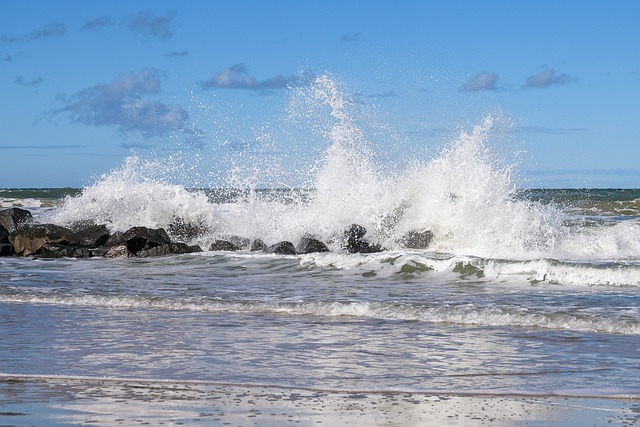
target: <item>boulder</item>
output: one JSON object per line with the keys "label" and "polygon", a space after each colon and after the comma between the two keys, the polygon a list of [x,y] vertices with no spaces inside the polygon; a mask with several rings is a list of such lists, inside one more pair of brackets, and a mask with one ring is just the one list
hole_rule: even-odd
{"label": "boulder", "polygon": [[126,243],[123,237],[125,232],[117,231],[113,233],[112,233],[105,243],[104,242],[104,246],[109,247],[113,247],[117,246],[126,245]]}
{"label": "boulder", "polygon": [[90,227],[77,231],[69,237],[69,245],[79,246],[89,248],[96,248],[105,244],[110,236],[110,233],[105,225],[92,225]]}
{"label": "boulder", "polygon": [[256,251],[265,251],[268,249],[266,244],[260,239],[255,239],[251,244],[250,250],[255,252]]}
{"label": "boulder", "polygon": [[9,238],[10,232],[2,225],[0,225],[0,244],[3,243],[9,243]]}
{"label": "boulder", "polygon": [[9,243],[0,243],[0,256],[9,256],[14,255],[14,250],[13,246]]}
{"label": "boulder", "polygon": [[221,236],[221,240],[225,240],[232,243],[240,249],[249,248],[251,243],[251,240],[247,238],[235,235],[223,235],[225,236]]}
{"label": "boulder", "polygon": [[11,234],[10,240],[14,247],[14,251],[18,254],[26,256],[38,253],[44,244],[49,243],[54,243],[65,242],[73,232],[67,228],[52,224],[39,224],[23,223],[16,231]]}
{"label": "boulder", "polygon": [[403,245],[408,248],[415,249],[426,249],[434,237],[432,232],[428,230],[419,231],[413,230],[401,237],[400,242]]}
{"label": "boulder", "polygon": [[173,243],[163,244],[152,248],[139,251],[136,254],[137,257],[152,257],[169,255],[191,253],[196,252],[200,252],[203,250],[197,245],[192,246],[179,242]]}
{"label": "boulder", "polygon": [[22,224],[30,222],[32,219],[32,214],[27,210],[19,208],[11,208],[0,211],[0,224],[10,233],[15,232],[19,227]]}
{"label": "boulder", "polygon": [[134,254],[142,250],[146,250],[158,246],[171,243],[171,241],[165,230],[161,228],[155,229],[144,227],[133,227],[123,233],[121,237],[130,252]]}
{"label": "boulder", "polygon": [[363,239],[367,232],[366,228],[357,224],[352,224],[345,230],[342,247],[350,253],[371,253],[380,252],[383,250],[379,244],[372,244],[361,239]]}
{"label": "boulder", "polygon": [[210,245],[209,250],[212,251],[237,251],[241,249],[240,247],[236,245],[231,242],[224,240],[216,240]]}
{"label": "boulder", "polygon": [[60,243],[46,243],[41,248],[38,257],[45,258],[88,258],[92,256],[91,251],[86,247],[61,245]]}
{"label": "boulder", "polygon": [[295,247],[292,242],[286,241],[282,241],[271,246],[267,248],[267,252],[276,254],[285,255],[296,255]]}
{"label": "boulder", "polygon": [[110,258],[127,258],[135,255],[129,251],[126,245],[115,245],[109,248],[103,257]]}
{"label": "boulder", "polygon": [[329,252],[329,248],[322,242],[316,239],[311,237],[306,236],[301,239],[296,248],[296,252],[300,254],[305,254],[319,252]]}

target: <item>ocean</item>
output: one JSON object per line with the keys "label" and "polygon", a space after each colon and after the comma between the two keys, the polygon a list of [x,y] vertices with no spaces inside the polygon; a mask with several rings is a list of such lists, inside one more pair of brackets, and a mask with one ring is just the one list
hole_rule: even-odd
{"label": "ocean", "polygon": [[[369,158],[349,117],[338,114],[332,142],[314,176],[314,188],[192,188],[146,176],[144,160],[131,156],[123,166],[82,189],[0,189],[0,208],[18,206],[31,210],[35,221],[66,225],[89,218],[120,232],[133,226],[166,227],[178,216],[207,230],[188,243],[199,244],[205,252],[152,258],[43,259],[36,257],[0,257],[0,378],[5,405],[21,383],[60,381],[76,384],[110,381],[168,384],[287,388],[322,393],[416,393],[461,396],[522,396],[639,401],[640,390],[640,189],[523,189],[514,184],[510,167],[495,161],[486,146],[488,121],[482,123],[432,158],[400,173],[386,174]],[[261,239],[270,244],[284,240],[296,243],[303,235],[313,235],[328,245],[330,252],[299,255],[279,255],[243,250],[236,252],[206,251],[212,240],[226,236]],[[384,249],[375,253],[346,253],[341,247],[341,232],[352,223],[366,227],[366,238]],[[413,230],[430,230],[434,237],[427,249],[407,249],[400,237]]]}

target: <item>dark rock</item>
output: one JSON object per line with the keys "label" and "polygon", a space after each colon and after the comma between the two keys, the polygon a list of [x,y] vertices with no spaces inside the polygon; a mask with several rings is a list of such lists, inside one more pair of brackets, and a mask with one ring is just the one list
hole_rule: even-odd
{"label": "dark rock", "polygon": [[14,250],[13,245],[12,245],[8,243],[0,243],[0,256],[9,256],[14,255]]}
{"label": "dark rock", "polygon": [[42,258],[88,258],[92,256],[92,254],[89,248],[77,246],[71,246],[63,245],[59,243],[45,243],[41,248],[38,256]]}
{"label": "dark rock", "polygon": [[251,241],[250,239],[243,237],[235,235],[224,235],[226,236],[221,236],[221,240],[225,240],[230,242],[241,249],[248,248],[250,247]]}
{"label": "dark rock", "polygon": [[357,224],[352,224],[346,229],[344,233],[343,248],[347,250],[350,253],[371,253],[380,252],[383,250],[381,246],[377,244],[372,244],[362,240],[367,232],[366,228]]}
{"label": "dark rock", "polygon": [[106,257],[106,255],[111,248],[109,248],[105,246],[100,246],[96,248],[90,248],[89,250],[91,254],[92,257]]}
{"label": "dark rock", "polygon": [[0,243],[9,243],[9,237],[10,233],[4,226],[0,224]]}
{"label": "dark rock", "polygon": [[23,223],[17,230],[10,235],[10,240],[14,247],[14,251],[18,254],[26,256],[38,253],[44,244],[49,243],[56,243],[67,242],[69,237],[73,232],[67,228],[52,224],[41,224]]}
{"label": "dark rock", "polygon": [[123,237],[124,236],[124,232],[118,231],[111,234],[111,235],[104,244],[107,247],[113,247],[117,246],[126,245],[126,243]]}
{"label": "dark rock", "polygon": [[109,248],[103,257],[110,258],[126,258],[134,256],[134,254],[130,252],[126,245],[122,244],[123,245],[115,245]]}
{"label": "dark rock", "polygon": [[255,239],[252,243],[250,249],[252,251],[266,251],[267,249],[267,245],[260,239]]}
{"label": "dark rock", "polygon": [[241,248],[230,242],[225,240],[217,240],[211,244],[209,250],[212,251],[237,251],[241,249]]}
{"label": "dark rock", "polygon": [[195,245],[191,246],[180,242],[170,243],[161,245],[148,249],[142,250],[136,253],[136,257],[150,257],[190,253],[197,252],[201,252],[202,250],[199,246]]}
{"label": "dark rock", "polygon": [[32,219],[32,214],[27,210],[19,208],[11,208],[0,211],[0,223],[9,233],[13,233],[18,229],[20,225],[30,222]]}
{"label": "dark rock", "polygon": [[400,239],[400,243],[404,245],[405,247],[413,249],[424,249],[428,247],[434,236],[432,232],[428,230],[420,231],[415,231],[415,230],[407,233]]}
{"label": "dark rock", "polygon": [[71,229],[72,231],[77,232],[83,230],[88,229],[97,225],[98,225],[94,219],[83,219],[85,220],[80,220],[72,222],[72,223],[67,225],[67,227]]}
{"label": "dark rock", "polygon": [[134,227],[123,233],[122,237],[129,251],[135,254],[140,251],[150,249],[165,244],[171,243],[171,241],[165,230],[161,228],[157,229],[152,229],[145,227]]}
{"label": "dark rock", "polygon": [[305,254],[319,252],[329,252],[329,248],[322,242],[314,238],[309,237],[305,236],[301,240],[296,248],[296,252],[300,254]]}
{"label": "dark rock", "polygon": [[77,231],[69,237],[69,245],[80,246],[90,248],[95,248],[104,245],[110,236],[109,232],[105,225],[93,225],[88,228]]}
{"label": "dark rock", "polygon": [[208,232],[208,227],[202,223],[196,224],[191,223],[180,217],[175,217],[173,221],[168,225],[167,232],[172,236],[178,239],[187,240],[192,240],[205,234]]}
{"label": "dark rock", "polygon": [[296,255],[295,247],[292,242],[283,241],[268,247],[267,252],[276,254],[285,255]]}

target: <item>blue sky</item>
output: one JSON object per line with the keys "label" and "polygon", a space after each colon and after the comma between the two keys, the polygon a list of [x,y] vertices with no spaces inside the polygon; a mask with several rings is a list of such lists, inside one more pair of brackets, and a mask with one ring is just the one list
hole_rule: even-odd
{"label": "blue sky", "polygon": [[322,143],[314,139],[312,129],[286,124],[292,88],[305,86],[314,76],[329,73],[363,110],[366,134],[380,158],[429,159],[462,129],[468,129],[488,114],[501,114],[514,124],[499,140],[499,150],[507,159],[516,152],[518,176],[524,187],[640,187],[640,83],[640,1],[600,1],[268,1],[60,1],[0,1],[0,187],[81,187],[121,164],[132,152],[144,157],[171,158],[200,178],[191,182],[184,170],[181,179],[188,185],[212,185],[240,158],[294,168],[304,166],[304,156],[322,151]]}

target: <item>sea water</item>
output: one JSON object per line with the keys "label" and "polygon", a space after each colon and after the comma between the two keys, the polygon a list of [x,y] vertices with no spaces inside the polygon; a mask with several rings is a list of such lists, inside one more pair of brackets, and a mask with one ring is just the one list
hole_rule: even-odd
{"label": "sea water", "polygon": [[[164,165],[133,155],[122,166],[82,189],[1,189],[1,207],[22,206],[31,210],[36,221],[67,225],[90,218],[113,231],[123,231],[133,226],[166,227],[177,217],[200,226],[204,233],[188,242],[206,249],[201,253],[141,259],[76,259],[0,258],[0,375],[13,378],[81,378],[265,385],[341,391],[413,391],[446,393],[640,397],[640,190],[522,190],[515,184],[512,165],[501,160],[490,147],[496,118],[489,116],[451,142],[438,155],[400,170],[386,168],[349,112],[353,105],[330,78],[324,75],[294,97],[305,105],[305,114],[324,108],[330,112],[330,124],[322,134],[328,144],[316,166],[310,169],[310,186],[299,188],[261,188],[258,181],[242,188],[235,179],[228,188],[189,188],[151,172]],[[307,234],[326,242],[332,252],[285,256],[245,250],[237,252],[206,251],[212,241],[229,235],[264,240],[268,245],[285,239],[294,243]],[[341,235],[352,222],[367,228],[366,238],[385,249],[377,254],[348,254],[341,247]],[[401,237],[412,230],[430,230],[435,237],[426,250],[407,249]]]}

